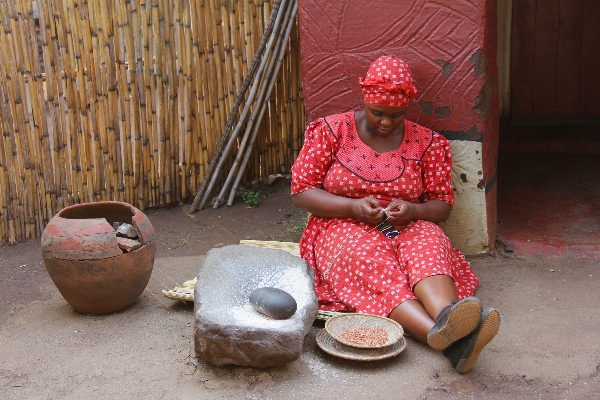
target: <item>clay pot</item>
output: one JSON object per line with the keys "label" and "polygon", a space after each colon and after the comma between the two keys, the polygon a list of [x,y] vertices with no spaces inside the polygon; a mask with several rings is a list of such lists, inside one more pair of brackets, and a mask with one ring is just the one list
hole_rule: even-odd
{"label": "clay pot", "polygon": [[[149,280],[152,272],[156,249],[154,230],[148,218],[141,211],[127,203],[107,201],[75,205],[64,208],[51,219],[43,232],[41,242],[41,252],[47,271],[63,297],[76,310],[83,313],[107,313],[121,310],[129,306],[141,295]],[[127,223],[132,225],[138,233],[138,238],[132,241],[118,237],[113,224]]]}

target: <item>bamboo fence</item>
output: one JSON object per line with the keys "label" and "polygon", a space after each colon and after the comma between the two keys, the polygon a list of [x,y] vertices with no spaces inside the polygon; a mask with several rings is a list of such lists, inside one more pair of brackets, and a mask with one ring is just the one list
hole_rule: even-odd
{"label": "bamboo fence", "polygon": [[[280,0],[220,0],[86,0],[0,0],[0,130],[0,244],[12,244],[40,236],[47,222],[61,209],[72,204],[110,200],[123,201],[143,209],[191,200],[205,180],[210,179],[223,183],[224,177],[206,176],[211,160],[217,155],[219,142],[230,133],[225,123],[238,112],[234,105],[271,16]],[[301,147],[305,123],[302,93],[297,24],[294,13],[293,27],[286,42],[272,90],[264,103],[265,107],[242,177],[247,182],[288,170]],[[242,97],[241,108],[256,107],[247,97]],[[230,169],[236,157],[235,153],[225,159],[225,167]]]}

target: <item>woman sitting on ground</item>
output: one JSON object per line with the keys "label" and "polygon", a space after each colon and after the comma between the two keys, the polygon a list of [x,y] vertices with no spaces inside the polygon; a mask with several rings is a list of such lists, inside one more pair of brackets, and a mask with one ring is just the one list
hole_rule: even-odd
{"label": "woman sitting on ground", "polygon": [[459,250],[453,248],[449,239],[438,224],[448,219],[454,200],[451,177],[452,159],[448,140],[436,132],[405,119],[409,103],[417,94],[408,64],[394,57],[382,56],[371,65],[365,78],[359,80],[365,101],[364,110],[327,116],[308,125],[302,150],[292,168],[292,198],[294,205],[312,213],[300,242],[301,255],[315,271],[315,289],[321,310],[341,311],[345,310],[386,316],[400,323],[410,336],[444,353],[458,373],[468,372],[475,364],[483,347],[489,343],[499,330],[499,313],[492,308],[482,309],[481,302],[473,295],[479,281]]}

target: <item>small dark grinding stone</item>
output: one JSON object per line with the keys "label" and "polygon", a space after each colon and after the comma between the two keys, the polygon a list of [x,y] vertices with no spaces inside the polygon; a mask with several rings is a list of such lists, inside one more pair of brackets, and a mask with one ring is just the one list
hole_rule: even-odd
{"label": "small dark grinding stone", "polygon": [[263,287],[254,290],[250,295],[249,301],[257,311],[270,317],[277,319],[286,319],[292,316],[297,311],[297,304],[295,299],[290,294],[283,290],[272,287]]}

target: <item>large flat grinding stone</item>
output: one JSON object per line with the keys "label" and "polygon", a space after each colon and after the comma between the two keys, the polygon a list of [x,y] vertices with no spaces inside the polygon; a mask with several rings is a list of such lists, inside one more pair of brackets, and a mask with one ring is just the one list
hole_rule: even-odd
{"label": "large flat grinding stone", "polygon": [[[318,302],[314,292],[314,284],[312,272],[304,260],[283,250],[256,247],[244,245],[231,245],[220,248],[215,248],[208,252],[198,275],[194,293],[194,342],[196,355],[215,365],[223,365],[230,364],[257,367],[267,367],[285,364],[300,357],[304,340],[318,314]],[[289,319],[274,319],[258,312],[249,302],[250,295],[256,288],[273,287],[283,290],[291,295],[297,303],[297,310]]]}

